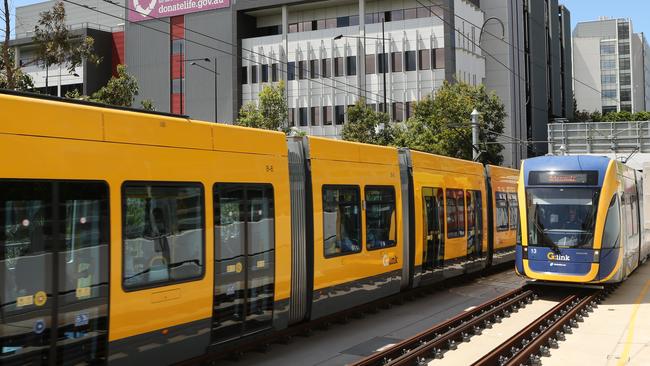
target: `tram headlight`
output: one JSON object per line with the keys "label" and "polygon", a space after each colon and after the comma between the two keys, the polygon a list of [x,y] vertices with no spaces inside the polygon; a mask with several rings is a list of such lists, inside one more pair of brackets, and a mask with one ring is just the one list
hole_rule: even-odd
{"label": "tram headlight", "polygon": [[593,262],[599,262],[599,254],[600,254],[599,250],[595,250],[593,253]]}

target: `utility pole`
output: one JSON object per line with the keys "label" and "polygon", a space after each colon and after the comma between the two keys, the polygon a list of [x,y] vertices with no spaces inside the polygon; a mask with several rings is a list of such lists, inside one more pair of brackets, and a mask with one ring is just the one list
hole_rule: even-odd
{"label": "utility pole", "polygon": [[479,147],[479,123],[478,118],[481,114],[475,109],[471,112],[472,128],[472,143],[473,161],[477,160],[480,154]]}

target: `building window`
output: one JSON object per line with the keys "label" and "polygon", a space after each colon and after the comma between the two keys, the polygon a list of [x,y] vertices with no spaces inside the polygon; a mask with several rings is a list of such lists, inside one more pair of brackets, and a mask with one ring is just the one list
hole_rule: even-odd
{"label": "building window", "polygon": [[417,18],[417,9],[415,8],[411,8],[409,9],[405,9],[404,12],[404,20],[415,19]]}
{"label": "building window", "polygon": [[201,278],[204,270],[204,242],[203,192],[201,184],[175,183],[125,183],[123,187],[123,251],[124,255],[123,266],[123,286],[127,289],[165,285],[173,282]]}
{"label": "building window", "polygon": [[621,39],[629,39],[629,24],[626,22],[620,22],[622,23],[618,23],[618,38]]}
{"label": "building window", "polygon": [[309,71],[310,77],[311,79],[315,79],[319,77],[319,60],[310,60],[310,66]]}
{"label": "building window", "polygon": [[390,14],[387,21],[399,21],[404,20],[404,10],[402,9],[397,9],[399,10],[394,10],[389,12]]}
{"label": "building window", "polygon": [[615,54],[616,52],[616,47],[614,43],[608,43],[601,43],[600,48],[600,53],[603,54]]}
{"label": "building window", "polygon": [[335,121],[337,125],[343,125],[345,120],[345,106],[342,106],[339,105],[335,106]]}
{"label": "building window", "polygon": [[311,125],[314,126],[319,126],[320,124],[320,118],[319,107],[311,107],[310,109]]}
{"label": "building window", "polygon": [[444,69],[445,67],[445,52],[444,48],[437,48],[439,49],[435,49],[435,53],[434,57],[435,63],[435,69]]}
{"label": "building window", "polygon": [[[622,41],[618,46],[618,51],[620,55],[626,55],[630,53],[630,44],[627,42],[623,43]],[[602,54],[602,51],[601,52]]]}
{"label": "building window", "polygon": [[361,220],[360,197],[359,188],[355,186],[326,186],[323,186],[323,233],[324,257],[330,257],[340,255],[356,253],[361,252]]}
{"label": "building window", "polygon": [[297,33],[298,31],[298,23],[294,23],[289,25],[288,29],[289,33]]}
{"label": "building window", "polygon": [[295,108],[289,108],[288,111],[288,115],[287,117],[289,126],[292,127],[296,126],[295,125]]}
{"label": "building window", "polygon": [[248,68],[245,66],[244,65],[241,69],[241,75],[242,85],[248,84]]}
{"label": "building window", "polygon": [[287,79],[290,80],[295,80],[295,62],[292,61],[287,63]]}
{"label": "building window", "polygon": [[336,57],[334,60],[334,76],[337,77],[343,76],[345,75],[344,68],[344,58],[342,57]]}
{"label": "building window", "polygon": [[172,54],[175,55],[183,54],[184,52],[184,39],[174,39],[172,42]]}
{"label": "building window", "polygon": [[323,108],[322,106],[323,112],[323,125],[332,125],[333,123],[333,118],[332,107],[330,106],[324,106]]}
{"label": "building window", "polygon": [[356,75],[356,56],[347,56],[346,59],[347,63],[346,67],[347,65],[346,71],[347,69],[347,76],[352,76]]}
{"label": "building window", "polygon": [[617,107],[615,106],[610,106],[606,107],[603,107],[602,110],[602,114],[605,115],[609,113],[616,113],[617,111]]}
{"label": "building window", "polygon": [[251,68],[251,83],[254,84],[258,83],[258,65],[252,65]]}
{"label": "building window", "polygon": [[620,70],[630,70],[630,59],[628,58],[620,58],[619,60],[619,64]]}
{"label": "building window", "polygon": [[393,187],[366,187],[365,192],[366,210],[366,249],[371,250],[380,249],[395,246],[397,242],[395,195],[395,191]]}
{"label": "building window", "polygon": [[350,20],[349,16],[345,16],[343,17],[339,17],[336,19],[337,23],[337,27],[345,27],[350,26]]}
{"label": "building window", "polygon": [[307,61],[299,61],[298,64],[298,76],[299,80],[302,80],[307,78]]}
{"label": "building window", "polygon": [[378,70],[377,72],[382,74],[389,71],[388,66],[388,64],[387,53],[377,54],[378,66]]}
{"label": "building window", "polygon": [[432,54],[431,50],[428,49],[418,50],[418,58],[419,70],[430,70],[431,68],[431,62]]}
{"label": "building window", "polygon": [[[631,83],[631,74],[627,73],[621,73],[620,76],[620,81],[621,85],[629,86]],[[616,75],[606,75],[612,77],[613,81],[612,83],[616,83]]]}
{"label": "building window", "polygon": [[404,117],[408,120],[412,115],[413,117],[414,113],[415,103],[411,102],[405,102],[405,109],[406,117]]}
{"label": "building window", "polygon": [[405,71],[416,71],[416,52],[414,51],[406,51],[405,54]]}
{"label": "building window", "polygon": [[[614,74],[602,74],[601,77],[601,83],[604,84],[616,84],[617,80],[616,75]],[[621,82],[623,82],[623,78],[621,76]]]}
{"label": "building window", "polygon": [[404,104],[401,102],[395,102],[393,103],[392,104],[392,108],[393,120],[397,122],[402,122],[404,119]]}
{"label": "building window", "polygon": [[620,93],[620,102],[630,102],[631,100],[631,90],[621,90]]}
{"label": "building window", "polygon": [[275,63],[271,65],[271,74],[272,82],[276,82],[279,80],[278,75],[278,65],[279,64]]}
{"label": "building window", "polygon": [[392,72],[402,72],[403,68],[402,65],[403,60],[402,62],[403,55],[402,57],[402,52],[392,52],[391,56],[392,68]]}
{"label": "building window", "polygon": [[268,65],[264,64],[265,65],[261,65],[261,80],[262,82],[266,82],[270,81],[268,79],[269,74],[268,71],[269,68]]}
{"label": "building window", "polygon": [[173,79],[172,82],[172,93],[175,94],[182,93],[182,85],[184,82],[184,80],[180,79]]}
{"label": "building window", "polygon": [[299,125],[305,127],[303,126],[308,126],[308,111],[306,107],[302,107],[298,109],[299,115]]}
{"label": "building window", "polygon": [[616,99],[617,95],[617,90],[613,89],[605,89],[607,90],[603,90],[601,95],[603,99]]}
{"label": "building window", "polygon": [[616,60],[601,60],[601,69],[604,70],[608,70],[615,69],[616,67]]}
{"label": "building window", "polygon": [[365,58],[365,68],[366,68],[365,72],[367,75],[370,74],[375,74],[375,56],[376,55],[372,54],[370,55],[366,55]]}
{"label": "building window", "polygon": [[332,73],[331,72],[332,66],[332,62],[331,58],[326,58],[321,60],[321,64],[322,66],[321,70],[321,74],[323,78],[327,78],[331,77]]}
{"label": "building window", "polygon": [[621,105],[620,110],[621,112],[625,111],[626,112],[632,112],[632,106],[629,104],[625,105]]}

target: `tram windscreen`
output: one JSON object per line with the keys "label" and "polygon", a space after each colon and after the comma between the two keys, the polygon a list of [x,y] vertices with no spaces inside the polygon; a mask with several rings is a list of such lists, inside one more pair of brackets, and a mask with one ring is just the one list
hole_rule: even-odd
{"label": "tram windscreen", "polygon": [[593,244],[594,229],[596,217],[596,210],[598,202],[599,189],[589,188],[530,188],[526,190],[527,200],[528,245],[535,246],[543,246],[555,248],[591,248]]}

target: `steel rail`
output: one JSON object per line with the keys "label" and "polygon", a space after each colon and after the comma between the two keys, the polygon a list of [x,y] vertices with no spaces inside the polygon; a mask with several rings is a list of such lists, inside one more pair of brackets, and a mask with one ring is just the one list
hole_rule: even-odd
{"label": "steel rail", "polygon": [[489,353],[471,365],[474,366],[484,366],[541,365],[540,356],[548,356],[551,348],[557,348],[557,340],[563,340],[565,333],[571,333],[573,328],[577,326],[602,296],[602,290],[589,295],[572,295],[568,296],[555,306]]}
{"label": "steel rail", "polygon": [[501,316],[507,316],[511,311],[516,311],[526,303],[530,303],[535,295],[532,290],[527,290],[522,287],[507,293],[467,311],[460,314],[449,320],[439,324],[412,337],[398,343],[387,349],[373,354],[352,364],[353,366],[398,365],[412,364],[427,358],[441,358],[443,349],[455,349],[458,342],[468,341],[472,334],[480,334],[485,327],[491,327],[492,322],[500,322]]}

